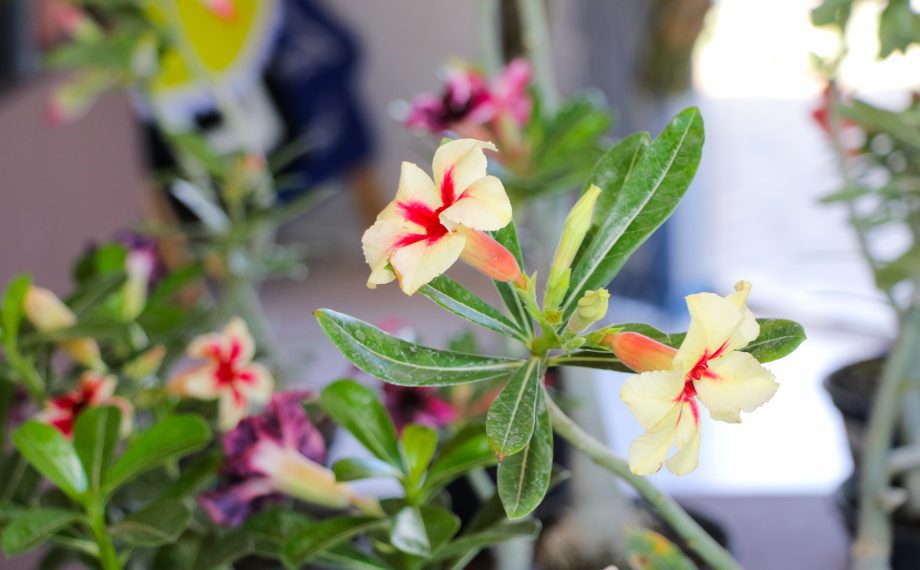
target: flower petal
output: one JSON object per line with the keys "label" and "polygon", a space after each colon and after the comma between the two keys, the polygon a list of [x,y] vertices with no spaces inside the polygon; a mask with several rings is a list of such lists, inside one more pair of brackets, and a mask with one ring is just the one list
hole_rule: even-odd
{"label": "flower petal", "polygon": [[185,397],[209,400],[216,398],[219,393],[219,385],[216,379],[216,370],[213,364],[207,363],[192,368],[186,371],[181,373],[172,379],[169,384],[169,391],[174,394]]}
{"label": "flower petal", "polygon": [[[418,165],[405,161],[401,165],[401,170],[396,197],[393,203],[408,203],[419,202],[434,210],[442,206],[441,197],[437,187],[429,175],[422,170]],[[377,218],[388,216],[389,205]]]}
{"label": "flower petal", "polygon": [[484,176],[471,184],[460,196],[454,204],[441,212],[440,216],[443,223],[449,227],[451,223],[464,225],[469,228],[485,231],[494,231],[504,227],[512,220],[512,209],[510,201],[500,180],[493,176]]}
{"label": "flower petal", "polygon": [[240,393],[231,389],[227,389],[220,392],[218,402],[218,428],[224,432],[231,430],[247,415],[249,408],[246,398]]}
{"label": "flower petal", "polygon": [[620,396],[643,428],[650,429],[658,424],[667,416],[680,407],[677,401],[683,391],[685,383],[682,374],[677,369],[668,371],[654,371],[630,376],[624,383],[621,389]]}
{"label": "flower petal", "polygon": [[406,294],[411,295],[421,287],[444,272],[456,262],[462,251],[466,241],[462,235],[448,233],[435,240],[422,240],[407,246],[397,249],[390,258],[390,263],[398,278],[402,289]]}
{"label": "flower petal", "polygon": [[769,400],[779,387],[774,376],[751,355],[743,352],[735,352],[711,362],[709,370],[712,373],[694,382],[699,399],[709,409],[711,417],[717,420],[734,423],[740,422],[740,411],[750,412]]}
{"label": "flower petal", "polygon": [[725,354],[742,348],[756,338],[759,333],[759,327],[746,308],[738,306],[736,299],[730,299],[711,293],[699,293],[686,297],[691,320],[688,332],[674,360],[681,362],[685,372],[689,372],[701,358],[707,355],[711,356],[718,353]]}
{"label": "flower petal", "polygon": [[366,261],[372,270],[367,282],[368,288],[374,288],[378,285],[385,284],[395,280],[396,276],[388,267],[390,256],[402,238],[409,233],[407,224],[399,218],[393,219],[380,219],[364,232],[362,239],[362,247]]}
{"label": "flower petal", "polygon": [[202,494],[198,500],[199,504],[207,513],[213,522],[221,526],[236,527],[243,523],[254,509],[254,501],[274,492],[270,482],[266,477],[262,479],[251,479],[239,484],[222,487]]}
{"label": "flower petal", "polygon": [[239,317],[235,317],[227,323],[223,330],[229,352],[227,355],[229,361],[247,363],[251,361],[255,353],[255,344],[253,338],[245,321]]}
{"label": "flower petal", "polygon": [[666,457],[672,446],[676,433],[680,416],[680,406],[673,406],[672,410],[657,424],[634,440],[628,451],[628,461],[630,469],[633,473],[640,475],[648,475],[659,471]]}
{"label": "flower petal", "polygon": [[441,192],[441,200],[444,205],[449,205],[468,188],[475,182],[487,175],[487,160],[482,149],[496,150],[495,145],[490,142],[486,142],[473,139],[459,139],[447,143],[439,147],[434,156],[433,163],[434,180]]}
{"label": "flower petal", "polygon": [[675,435],[674,444],[678,451],[666,462],[667,468],[676,475],[685,475],[698,467],[701,432],[699,421],[699,414],[696,401],[691,400],[683,404],[681,414]]}
{"label": "flower petal", "polygon": [[257,363],[254,363],[239,371],[238,381],[234,384],[243,393],[247,401],[253,404],[263,404],[268,402],[271,398],[274,386],[274,382],[271,374],[265,366]]}
{"label": "flower petal", "polygon": [[224,353],[226,345],[226,339],[224,335],[220,333],[210,333],[196,336],[189,345],[186,351],[187,355],[196,358],[203,359],[216,360]]}

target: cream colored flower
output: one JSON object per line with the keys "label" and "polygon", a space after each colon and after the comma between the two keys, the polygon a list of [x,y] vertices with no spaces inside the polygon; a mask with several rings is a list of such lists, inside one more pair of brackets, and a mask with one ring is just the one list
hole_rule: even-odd
{"label": "cream colored flower", "polygon": [[[714,420],[735,423],[742,421],[739,413],[752,411],[770,399],[778,388],[774,378],[752,355],[741,350],[759,336],[759,326],[745,303],[751,287],[748,282],[739,282],[734,293],[724,297],[709,293],[690,295],[686,299],[692,321],[687,334],[677,352],[650,339],[611,339],[611,346],[624,362],[643,373],[629,377],[622,387],[621,397],[646,431],[634,441],[629,451],[630,470],[638,474],[654,474],[664,463],[674,474],[683,475],[695,469],[698,463],[700,440],[700,402],[706,407]],[[674,354],[668,368],[657,370],[646,368],[650,362],[658,366],[666,365],[668,353]],[[677,452],[665,461],[673,446]]]}
{"label": "cream colored flower", "polygon": [[487,175],[487,161],[483,149],[496,150],[491,143],[470,139],[461,139],[446,143],[436,151],[433,162],[434,181],[417,165],[404,161],[396,197],[378,216],[376,222],[363,234],[362,243],[365,258],[372,271],[367,283],[370,289],[397,279],[403,291],[410,295],[452,266],[460,258],[490,277],[502,281],[518,281],[522,276],[515,259],[504,247],[483,232],[501,229],[512,220],[511,205],[500,179]]}

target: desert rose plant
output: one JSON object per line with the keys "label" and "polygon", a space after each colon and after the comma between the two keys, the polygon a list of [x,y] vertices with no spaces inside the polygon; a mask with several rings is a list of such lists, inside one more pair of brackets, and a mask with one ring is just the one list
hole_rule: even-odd
{"label": "desert rose plant", "polygon": [[[791,353],[805,337],[800,326],[790,320],[756,319],[745,305],[752,285],[741,281],[727,297],[705,292],[686,298],[692,322],[687,333],[667,334],[643,324],[604,324],[610,296],[605,288],[632,253],[674,210],[687,188],[699,162],[703,141],[703,123],[696,108],[678,114],[654,141],[644,134],[629,136],[602,156],[565,224],[540,303],[537,276],[526,272],[508,197],[500,181],[487,173],[488,156],[496,147],[487,142],[461,138],[443,144],[435,154],[431,176],[416,165],[404,163],[396,196],[363,237],[364,252],[370,268],[369,288],[395,281],[408,294],[418,293],[455,315],[519,343],[519,351],[510,357],[490,356],[431,348],[395,337],[363,321],[329,309],[318,310],[315,317],[328,337],[353,364],[366,373],[398,386],[450,386],[503,378],[504,386],[489,409],[483,429],[498,463],[497,486],[502,505],[511,520],[526,517],[542,502],[551,481],[553,432],[634,487],[703,560],[713,568],[737,568],[738,564],[673,501],[656,490],[643,476],[664,466],[681,475],[696,468],[701,441],[700,414],[705,407],[716,421],[734,423],[770,399],[779,385],[762,364]],[[646,432],[633,443],[625,461],[573,423],[543,386],[548,368],[574,366],[638,373],[625,381],[621,395]],[[460,259],[494,282],[507,314],[443,274]]]}

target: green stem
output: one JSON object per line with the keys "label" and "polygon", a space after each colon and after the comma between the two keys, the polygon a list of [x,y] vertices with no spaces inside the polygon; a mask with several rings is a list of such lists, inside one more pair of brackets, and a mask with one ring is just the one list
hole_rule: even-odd
{"label": "green stem", "polygon": [[99,551],[99,560],[103,570],[121,570],[122,566],[119,560],[113,544],[107,530],[105,521],[104,508],[95,501],[87,507],[87,512],[89,523]]}
{"label": "green stem", "polygon": [[523,42],[533,66],[535,81],[539,89],[545,109],[552,114],[559,106],[559,95],[556,80],[550,36],[549,27],[544,0],[518,0],[518,8],[520,13],[523,31]]}
{"label": "green stem", "polygon": [[859,514],[857,539],[853,549],[854,557],[854,570],[883,570],[889,567],[892,536],[888,511],[885,506],[883,495],[889,483],[888,472],[888,455],[899,415],[902,387],[916,359],[915,349],[920,343],[920,302],[916,299],[902,325],[897,344],[886,361],[870,413],[862,462],[861,466]]}
{"label": "green stem", "polygon": [[632,473],[625,461],[617,456],[601,442],[583,430],[570,419],[547,394],[546,403],[556,433],[578,450],[590,457],[596,464],[606,469],[632,486],[636,491],[687,544],[696,553],[714,570],[741,570],[741,566],[734,559],[729,552],[722,547],[674,500],[660,491],[645,478]]}

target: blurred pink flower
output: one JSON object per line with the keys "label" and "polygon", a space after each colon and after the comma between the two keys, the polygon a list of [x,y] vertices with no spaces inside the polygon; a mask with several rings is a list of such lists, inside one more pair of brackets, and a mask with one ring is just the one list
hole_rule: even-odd
{"label": "blurred pink flower", "polygon": [[264,503],[285,495],[330,508],[344,508],[350,505],[362,506],[369,503],[356,495],[348,485],[337,483],[334,474],[323,465],[326,450],[322,437],[307,415],[301,403],[310,395],[305,391],[288,391],[275,394],[263,413],[243,419],[238,426],[224,436],[223,445],[226,459],[221,471],[222,479],[217,489],[201,494],[198,502],[216,524],[233,527],[239,525],[251,514],[261,508]]}
{"label": "blurred pink flower", "polygon": [[35,418],[56,428],[67,437],[71,437],[76,420],[82,412],[91,407],[103,405],[110,405],[118,407],[122,413],[121,433],[125,435],[131,431],[133,408],[129,402],[123,398],[113,395],[116,385],[116,378],[89,371],[81,375],[79,384],[77,388],[58,397],[47,401],[43,409]]}
{"label": "blurred pink flower", "polygon": [[458,412],[452,404],[440,398],[436,389],[428,387],[410,387],[384,384],[383,389],[384,403],[398,431],[402,431],[405,426],[412,423],[434,428],[446,426],[458,418]]}

